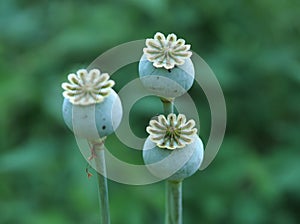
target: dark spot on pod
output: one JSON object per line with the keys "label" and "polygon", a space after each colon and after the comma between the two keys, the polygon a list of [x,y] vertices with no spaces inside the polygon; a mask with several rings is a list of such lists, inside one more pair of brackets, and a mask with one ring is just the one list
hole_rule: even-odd
{"label": "dark spot on pod", "polygon": [[168,72],[171,73],[171,69],[168,69]]}
{"label": "dark spot on pod", "polygon": [[105,124],[103,127],[102,125],[102,129],[105,130],[106,128]]}

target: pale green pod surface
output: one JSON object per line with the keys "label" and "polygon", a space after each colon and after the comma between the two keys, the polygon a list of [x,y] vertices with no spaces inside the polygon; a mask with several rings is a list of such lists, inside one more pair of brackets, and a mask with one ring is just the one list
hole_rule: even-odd
{"label": "pale green pod surface", "polygon": [[154,142],[150,140],[150,137],[147,138],[144,144],[143,151],[143,158],[144,162],[151,173],[155,176],[162,179],[174,180],[179,181],[184,179],[194,174],[199,168],[203,160],[203,155],[204,151],[202,142],[198,135],[194,135],[194,141],[182,148],[177,148],[173,150],[165,149],[158,147]]}
{"label": "pale green pod surface", "polygon": [[[88,105],[73,105],[69,100],[65,98],[63,104],[63,117],[66,124],[74,133],[76,136],[89,139],[97,139],[112,134],[119,125],[121,121],[122,115],[122,107],[120,99],[116,92],[112,89],[110,93],[107,97],[105,97],[103,101],[99,103]],[[78,129],[73,130],[74,124]]]}
{"label": "pale green pod surface", "polygon": [[182,65],[178,65],[171,69],[160,68],[154,67],[152,62],[148,61],[145,54],[144,54],[140,60],[139,65],[139,75],[142,83],[144,87],[154,94],[161,97],[168,98],[173,98],[181,96],[185,93],[192,87],[194,80],[195,73],[193,64],[191,58],[186,58],[184,63]]}

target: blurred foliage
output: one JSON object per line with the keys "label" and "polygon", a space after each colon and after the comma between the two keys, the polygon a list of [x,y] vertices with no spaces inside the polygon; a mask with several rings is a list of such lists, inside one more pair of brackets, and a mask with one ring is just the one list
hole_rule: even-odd
{"label": "blurred foliage", "polygon": [[[227,132],[219,154],[211,166],[186,180],[184,184],[184,223],[258,223],[291,224],[300,222],[300,168],[299,164],[300,92],[300,2],[296,0],[237,1],[197,0],[186,1],[172,0],[125,1],[117,0],[96,1],[70,0],[62,1],[10,0],[0,2],[0,150],[0,223],[45,224],[98,223],[99,218],[96,176],[88,180],[85,173],[86,163],[79,151],[72,133],[65,126],[61,116],[62,92],[60,85],[68,73],[87,66],[101,53],[121,43],[153,36],[156,31],[167,33],[174,32],[191,44],[193,50],[203,57],[214,71],[224,91],[228,113]],[[158,183],[146,186],[130,186],[109,181],[112,223],[163,223],[164,211],[164,183]],[[144,129],[149,118],[161,110],[158,99],[148,97],[137,102],[130,113],[131,125],[138,136],[145,137]],[[195,85],[190,93],[197,103],[201,121],[201,137],[207,143],[210,127],[210,115],[208,103],[202,90]],[[136,162],[141,156],[120,144],[113,135],[109,141],[116,149],[113,153],[126,161]],[[116,89],[137,76],[137,65],[133,65],[118,71]]]}

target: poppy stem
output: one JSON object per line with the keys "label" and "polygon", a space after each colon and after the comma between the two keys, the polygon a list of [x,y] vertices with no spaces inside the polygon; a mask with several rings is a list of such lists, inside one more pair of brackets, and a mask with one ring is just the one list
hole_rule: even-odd
{"label": "poppy stem", "polygon": [[[174,181],[166,180],[166,191],[165,210],[166,208],[165,223],[168,224],[182,224],[182,181]],[[166,116],[171,113],[174,113],[174,106],[173,108],[174,99],[169,99],[161,98],[162,104],[163,102],[163,107],[165,116]]]}
{"label": "poppy stem", "polygon": [[174,113],[174,106],[173,108],[174,99],[171,99],[161,98],[162,104],[163,102],[163,107],[165,116],[166,116],[171,113]]}
{"label": "poppy stem", "polygon": [[166,212],[167,210],[166,217],[166,221],[165,219],[166,224],[182,224],[182,181],[171,181],[167,180],[166,183]]}
{"label": "poppy stem", "polygon": [[105,152],[104,145],[104,140],[99,141],[101,142],[91,142],[92,150],[94,150],[95,155],[94,159],[96,167],[98,182],[98,188],[99,198],[100,208],[101,224],[110,224],[110,214],[109,207],[108,190],[106,174]]}

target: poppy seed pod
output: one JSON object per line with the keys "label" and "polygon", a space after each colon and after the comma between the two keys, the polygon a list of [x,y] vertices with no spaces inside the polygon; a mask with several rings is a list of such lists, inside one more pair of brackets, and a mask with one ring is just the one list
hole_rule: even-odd
{"label": "poppy seed pod", "polygon": [[150,120],[150,124],[147,128],[147,131],[150,135],[146,140],[143,147],[143,158],[144,162],[151,173],[158,178],[179,181],[188,177],[195,173],[199,168],[203,159],[203,143],[196,133],[197,131],[194,127],[195,124],[193,120],[186,121],[185,115],[180,114],[177,116],[174,114],[169,114],[167,118],[162,115],[158,116],[158,121],[154,120]]}
{"label": "poppy seed pod", "polygon": [[192,54],[189,50],[191,45],[186,45],[184,39],[177,39],[176,34],[169,34],[166,39],[162,33],[156,33],[153,39],[146,39],[146,45],[147,47],[143,49],[144,53],[139,62],[139,74],[142,84],[150,91],[156,95],[165,98],[174,98],[182,95],[188,91],[193,85],[195,73],[193,64],[190,58]]}
{"label": "poppy seed pod", "polygon": [[71,73],[68,77],[70,83],[63,83],[62,88],[66,91],[62,92],[65,98],[63,104],[63,117],[66,124],[74,133],[78,137],[85,138],[91,140],[98,139],[112,134],[121,122],[122,114],[122,107],[120,99],[116,92],[111,88],[114,84],[113,80],[109,80],[109,75],[106,73],[101,74],[99,70],[95,69],[89,71],[82,69],[77,71],[77,75]]}

